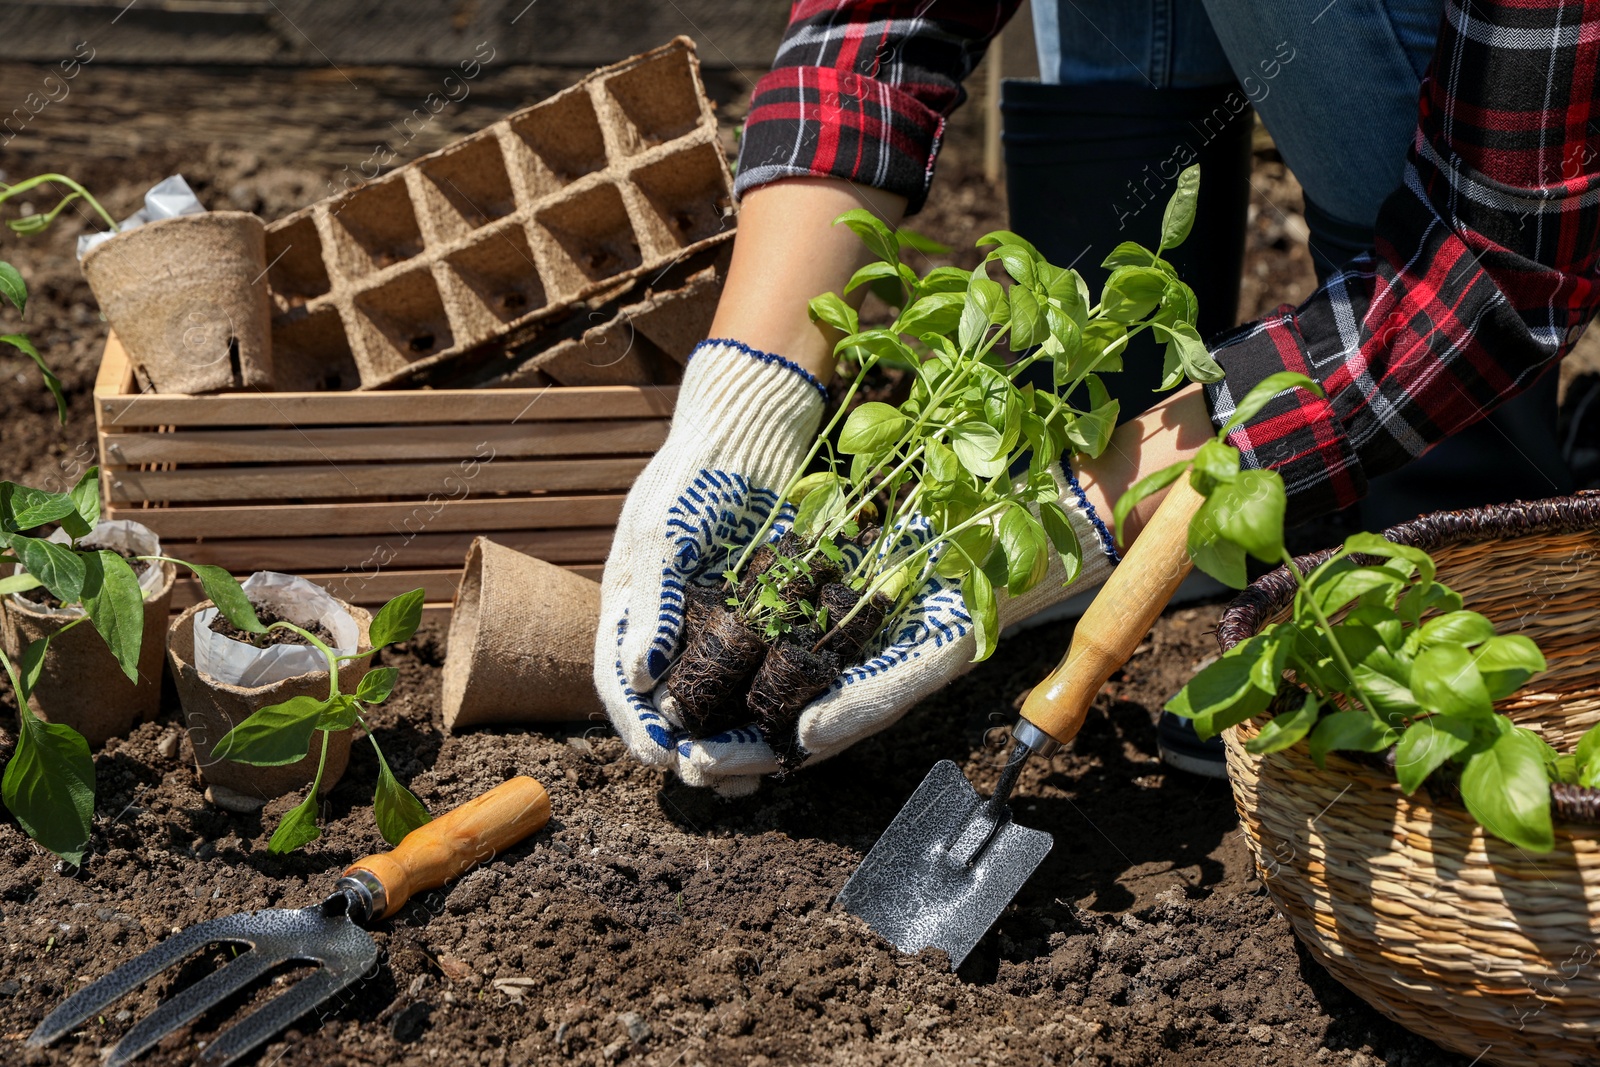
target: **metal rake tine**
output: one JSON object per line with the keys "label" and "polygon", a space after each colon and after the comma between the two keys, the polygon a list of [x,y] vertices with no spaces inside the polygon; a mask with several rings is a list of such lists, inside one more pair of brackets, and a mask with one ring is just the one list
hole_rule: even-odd
{"label": "metal rake tine", "polygon": [[69,997],[39,1023],[25,1043],[31,1047],[42,1047],[57,1039],[151,978],[179,962],[204,945],[218,941],[249,941],[248,928],[242,926],[240,920],[248,916],[233,915],[207,921],[174,935]]}
{"label": "metal rake tine", "polygon": [[122,1067],[177,1028],[189,1022],[229,995],[235,992],[271,968],[281,960],[252,949],[169,998],[127,1032],[109,1054],[105,1067]]}
{"label": "metal rake tine", "polygon": [[210,1067],[225,1067],[267,1040],[324,999],[358,979],[362,972],[336,972],[324,966],[265,1004],[220,1034],[205,1048],[198,1060]]}

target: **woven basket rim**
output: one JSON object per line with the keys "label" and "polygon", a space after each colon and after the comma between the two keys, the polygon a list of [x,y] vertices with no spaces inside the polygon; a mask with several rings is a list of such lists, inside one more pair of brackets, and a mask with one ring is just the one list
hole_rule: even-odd
{"label": "woven basket rim", "polygon": [[[1433,551],[1448,546],[1544,535],[1556,535],[1600,530],[1600,491],[1582,491],[1577,494],[1531,501],[1518,501],[1472,509],[1435,512],[1385,529],[1380,535],[1389,541]],[[1223,653],[1257,633],[1268,618],[1291,603],[1297,586],[1287,567],[1279,567],[1257,579],[1230,602],[1218,624],[1216,636]],[[1552,815],[1563,821],[1587,825],[1600,825],[1600,790],[1552,782]],[[1330,548],[1295,557],[1295,565],[1305,574],[1326,561],[1337,549]],[[1377,562],[1377,557],[1357,556],[1361,562]]]}

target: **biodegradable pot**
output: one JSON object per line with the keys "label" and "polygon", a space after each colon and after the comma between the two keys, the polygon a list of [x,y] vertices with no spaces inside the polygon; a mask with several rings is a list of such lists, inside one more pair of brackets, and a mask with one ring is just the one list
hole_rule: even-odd
{"label": "biodegradable pot", "polygon": [[168,616],[176,572],[173,563],[162,561],[160,585],[146,594],[137,681],[131,683],[91,622],[80,623],[58,639],[54,636],[82,614],[46,612],[12,596],[4,597],[3,637],[6,653],[15,661],[25,645],[49,636],[52,640],[41,673],[28,705],[45,721],[68,725],[84,736],[92,750],[101,747],[110,737],[125,736],[137,722],[153,719],[159,709],[164,658],[165,624]]}
{"label": "biodegradable pot", "polygon": [[269,300],[264,223],[251,213],[226,211],[180,216],[149,223],[119,234],[89,250],[81,265],[99,304],[137,368],[145,374],[156,391],[166,393],[202,393],[251,388],[273,388]]}
{"label": "biodegradable pot", "polygon": [[[255,711],[300,696],[327,697],[329,680],[326,671],[308,673],[263,686],[249,688],[217,682],[194,666],[193,617],[213,604],[204,600],[183,612],[172,623],[168,633],[168,655],[202,781],[245,796],[267,800],[306,787],[315,777],[321,750],[320,738],[315,736],[306,757],[295,763],[276,767],[258,767],[211,756],[220,738]],[[320,791],[327,792],[340,779],[348,763],[352,729],[332,733]],[[370,666],[370,657],[345,662],[339,672],[341,692],[353,693]],[[361,608],[340,602],[356,621],[360,637],[358,650],[370,649],[370,614]]]}
{"label": "biodegradable pot", "polygon": [[602,717],[604,712],[593,682],[594,639],[599,620],[600,586],[591,579],[479,537],[472,543],[454,603],[443,675],[443,717],[447,732],[490,723],[579,721]]}

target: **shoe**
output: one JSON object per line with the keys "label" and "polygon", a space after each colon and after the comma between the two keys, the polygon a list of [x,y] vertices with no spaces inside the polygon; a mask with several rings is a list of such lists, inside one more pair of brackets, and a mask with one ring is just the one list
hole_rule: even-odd
{"label": "shoe", "polygon": [[1163,710],[1157,725],[1158,752],[1163,762],[1185,772],[1212,779],[1227,779],[1224,744],[1220,735],[1203,742],[1199,739],[1191,721]]}

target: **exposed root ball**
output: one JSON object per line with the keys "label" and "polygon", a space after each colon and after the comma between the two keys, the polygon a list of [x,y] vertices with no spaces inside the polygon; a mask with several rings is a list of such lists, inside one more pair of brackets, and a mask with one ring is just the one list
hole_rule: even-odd
{"label": "exposed root ball", "polygon": [[829,651],[813,652],[820,634],[813,628],[800,628],[785,637],[768,652],[750,687],[748,708],[776,756],[784,773],[797,769],[805,755],[798,742],[795,729],[800,714],[809,703],[827,689],[842,668],[838,656]]}
{"label": "exposed root ball", "polygon": [[[844,663],[854,663],[865,647],[877,633],[892,602],[880,594],[875,594],[874,599],[841,628],[835,625],[829,630],[823,645],[823,650],[832,652]],[[818,607],[826,610],[828,620],[833,623],[845,618],[858,602],[861,594],[840,583],[832,583],[822,588],[818,598]]]}
{"label": "exposed root ball", "polygon": [[699,617],[699,625],[689,629],[683,653],[667,677],[666,688],[678,704],[684,727],[692,737],[701,738],[748,722],[743,699],[746,684],[759,665],[766,648],[759,634],[724,606],[708,605],[694,610],[690,615]]}
{"label": "exposed root ball", "polygon": [[792,531],[786,533],[775,542],[771,542],[761,545],[751,554],[738,588],[738,595],[742,601],[747,599],[755,589],[757,578],[771,568],[781,554],[793,558],[803,553],[805,549],[803,542]]}

